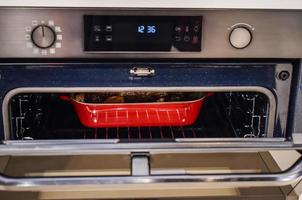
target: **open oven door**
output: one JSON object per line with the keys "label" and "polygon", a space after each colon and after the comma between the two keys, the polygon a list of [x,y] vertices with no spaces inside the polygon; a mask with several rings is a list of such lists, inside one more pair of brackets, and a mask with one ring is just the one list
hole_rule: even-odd
{"label": "open oven door", "polygon": [[[106,199],[111,198],[189,198],[203,197],[235,199],[241,197],[255,199],[282,199],[286,196],[296,196],[294,189],[301,179],[302,161],[298,154],[294,156],[297,160],[287,169],[282,172],[270,152],[220,153],[202,153],[194,154],[190,153],[178,154],[167,153],[163,154],[149,154],[145,152],[135,152],[129,155],[84,155],[46,156],[21,156],[1,157],[2,173],[0,181],[1,189],[6,192],[0,192],[1,196],[9,198],[13,195],[17,200],[16,194],[20,194],[20,199],[24,199],[28,195],[39,194],[40,198],[45,199],[102,198]],[[295,152],[282,152],[286,155],[295,154]]]}

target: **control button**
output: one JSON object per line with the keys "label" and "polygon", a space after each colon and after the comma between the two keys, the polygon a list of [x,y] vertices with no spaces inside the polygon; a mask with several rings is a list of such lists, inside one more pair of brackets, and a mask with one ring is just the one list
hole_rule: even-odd
{"label": "control button", "polygon": [[183,39],[185,42],[189,42],[191,38],[187,35],[183,37],[185,38]]}
{"label": "control button", "polygon": [[93,31],[96,32],[101,32],[101,26],[99,25],[94,25],[93,27]]}
{"label": "control button", "polygon": [[32,30],[31,37],[31,39],[34,45],[38,47],[43,49],[51,47],[55,42],[56,40],[56,35],[54,31],[51,27],[44,25],[40,25],[36,27]]}
{"label": "control button", "polygon": [[106,25],[105,30],[107,32],[112,32],[112,26],[110,25]]}
{"label": "control button", "polygon": [[190,29],[190,27],[188,26],[185,27],[185,32],[188,33],[189,33]]}
{"label": "control button", "polygon": [[175,40],[176,42],[180,42],[181,41],[181,37],[179,36],[175,36]]}
{"label": "control button", "polygon": [[240,49],[246,48],[251,43],[252,39],[252,35],[250,31],[250,30],[245,27],[237,27],[233,29],[230,34],[229,37],[230,44],[235,48]]}
{"label": "control button", "polygon": [[183,29],[179,26],[175,26],[175,31],[177,32],[181,32],[182,30]]}
{"label": "control button", "polygon": [[199,43],[199,39],[198,36],[193,36],[192,40],[192,44],[198,44]]}
{"label": "control button", "polygon": [[112,36],[111,35],[107,35],[105,38],[106,42],[112,42]]}
{"label": "control button", "polygon": [[193,27],[193,30],[196,34],[199,30],[199,27],[200,26],[196,25]]}
{"label": "control button", "polygon": [[95,35],[94,38],[94,42],[98,42],[96,43],[101,42],[101,36],[99,35]]}

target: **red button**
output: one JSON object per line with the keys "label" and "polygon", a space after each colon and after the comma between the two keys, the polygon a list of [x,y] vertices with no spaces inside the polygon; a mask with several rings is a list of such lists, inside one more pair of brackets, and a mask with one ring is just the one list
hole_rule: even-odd
{"label": "red button", "polygon": [[192,44],[198,44],[199,43],[199,39],[198,36],[193,36],[192,40]]}

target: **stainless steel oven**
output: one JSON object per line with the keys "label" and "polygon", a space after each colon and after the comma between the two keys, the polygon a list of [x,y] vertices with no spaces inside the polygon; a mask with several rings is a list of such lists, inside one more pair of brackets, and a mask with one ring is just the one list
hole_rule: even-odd
{"label": "stainless steel oven", "polygon": [[[298,11],[261,10],[140,10],[43,8],[0,8],[0,25],[2,29],[0,36],[0,98],[2,114],[0,118],[1,158],[6,165],[0,178],[0,188],[9,191],[53,191],[74,188],[85,191],[102,189],[104,198],[202,197],[201,189],[207,188],[205,194],[217,187],[223,189],[232,187],[262,189],[259,193],[264,194],[267,187],[281,187],[284,195],[289,197],[294,186],[284,187],[300,181],[302,165],[301,159],[284,171],[277,170],[276,165],[268,164],[267,159],[273,162],[271,157],[264,152],[275,150],[295,150],[299,152],[302,146],[301,105],[302,101],[301,90],[302,24],[302,13]],[[55,164],[64,163],[63,159],[77,160],[79,166],[90,165],[82,168],[82,173],[66,162],[63,166],[72,170],[61,174]],[[216,162],[230,163],[233,167],[228,170]],[[260,167],[256,170],[245,162],[257,163]],[[114,195],[114,190],[126,192],[120,195]],[[11,173],[14,168],[24,172]],[[95,172],[88,172],[92,165]],[[20,167],[12,161],[18,160]],[[7,157],[13,163],[8,165]],[[273,198],[270,192],[266,198]],[[152,197],[152,190],[156,191]],[[198,193],[192,195],[193,190]]]}

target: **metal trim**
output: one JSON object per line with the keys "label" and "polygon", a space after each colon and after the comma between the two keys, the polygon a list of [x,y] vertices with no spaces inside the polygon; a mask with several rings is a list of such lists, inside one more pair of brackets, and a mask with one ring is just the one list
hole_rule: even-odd
{"label": "metal trim", "polygon": [[166,187],[170,184],[190,184],[190,186],[219,187],[217,186],[232,187],[273,186],[284,186],[298,181],[302,179],[302,160],[301,156],[296,163],[288,169],[284,171],[276,173],[241,173],[228,174],[224,173],[212,174],[191,174],[179,175],[175,174],[159,175],[152,174],[148,176],[143,175],[129,176],[99,176],[81,177],[77,176],[67,177],[29,177],[23,178],[9,177],[4,175],[0,175],[0,190],[13,191],[48,191],[60,189],[61,190],[67,187],[72,188],[77,187],[81,187],[81,190],[88,190],[107,187],[113,188],[118,186],[120,188],[126,189],[130,187],[135,187],[138,185],[144,185],[144,188],[157,184],[161,184]]}
{"label": "metal trim", "polygon": [[26,156],[31,155],[87,155],[98,154],[96,155],[105,154],[129,154],[135,152],[164,153],[196,153],[239,152],[253,152],[269,150],[277,150],[281,148],[284,150],[302,149],[302,146],[295,146],[292,142],[276,140],[264,141],[260,139],[257,141],[229,141],[225,140],[192,142],[164,143],[155,142],[146,144],[147,143],[102,143],[102,141],[94,142],[87,141],[82,140],[83,142],[76,141],[72,144],[72,140],[66,142],[66,140],[62,141],[55,141],[53,140],[48,142],[42,141],[36,141],[36,144],[31,141],[16,141],[4,141],[2,146],[0,144],[0,155],[22,155]]}
{"label": "metal trim", "polygon": [[292,11],[290,10],[297,11],[302,10],[299,0],[294,0],[289,3],[279,4],[275,4],[259,2],[252,4],[254,5],[248,4],[248,5],[244,2],[237,3],[236,6],[228,3],[222,3],[219,1],[211,1],[201,2],[197,5],[195,1],[185,1],[187,2],[180,1],[181,5],[177,4],[175,0],[172,4],[164,4],[164,6],[160,0],[159,3],[155,1],[149,3],[143,2],[139,2],[128,1],[128,2],[124,0],[118,3],[114,1],[115,2],[105,2],[97,3],[89,1],[79,4],[73,4],[68,1],[68,5],[63,1],[59,2],[59,3],[51,1],[46,3],[47,2],[40,2],[30,3],[20,2],[15,0],[8,2],[1,2],[0,7],[3,9],[16,9],[16,8],[25,10],[28,9],[69,9],[67,10],[82,9],[88,10],[101,8],[103,9],[114,10],[112,9],[119,10],[121,9],[126,10],[137,10],[146,9],[150,10],[159,9],[184,10],[235,10],[261,10]]}
{"label": "metal trim", "polygon": [[[9,140],[10,133],[9,128],[9,100],[14,96],[20,93],[49,93],[53,92],[60,93],[66,93],[66,91],[71,92],[105,92],[112,91],[110,92],[121,91],[163,91],[163,90],[171,92],[175,91],[180,92],[184,91],[188,91],[209,92],[207,91],[216,92],[230,91],[239,92],[259,92],[264,94],[268,97],[269,101],[269,107],[270,107],[269,111],[268,120],[267,137],[272,138],[273,136],[274,126],[276,114],[276,100],[272,92],[268,89],[263,87],[255,86],[232,86],[228,87],[227,85],[222,87],[29,87],[17,88],[10,91],[6,94],[3,100],[2,109],[3,123],[5,140]],[[57,145],[59,142],[57,140]]]}

